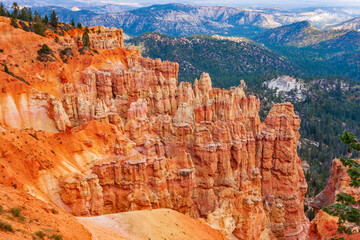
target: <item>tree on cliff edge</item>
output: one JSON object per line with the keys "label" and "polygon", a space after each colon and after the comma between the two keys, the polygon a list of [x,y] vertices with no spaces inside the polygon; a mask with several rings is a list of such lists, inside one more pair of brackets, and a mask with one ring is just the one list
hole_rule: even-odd
{"label": "tree on cliff edge", "polygon": [[85,31],[82,37],[83,47],[87,47],[90,48],[90,41],[89,34]]}
{"label": "tree on cliff edge", "polygon": [[[338,233],[345,233],[349,235],[357,232],[356,228],[360,227],[360,200],[356,201],[354,197],[346,193],[341,194],[337,194],[337,203],[330,206],[324,207],[324,211],[330,215],[335,216],[339,218],[338,223]],[[351,180],[350,186],[356,188],[360,188],[360,163],[352,159],[339,158],[340,160],[345,167],[348,167],[347,172]],[[345,130],[344,134],[340,135],[340,138],[343,143],[349,146],[348,152],[351,153],[351,150],[360,151],[360,138],[355,137],[353,133],[349,133]],[[339,240],[345,238],[338,238]]]}
{"label": "tree on cliff edge", "polygon": [[55,11],[53,10],[50,17],[50,24],[55,28],[59,27],[58,26],[58,18]]}

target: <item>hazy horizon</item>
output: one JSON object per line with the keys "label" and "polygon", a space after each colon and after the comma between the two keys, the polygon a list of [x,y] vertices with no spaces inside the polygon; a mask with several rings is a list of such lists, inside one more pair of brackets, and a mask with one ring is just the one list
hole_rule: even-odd
{"label": "hazy horizon", "polygon": [[259,0],[254,0],[250,2],[245,0],[224,0],[220,2],[211,0],[198,0],[194,1],[186,0],[179,1],[169,0],[158,0],[154,1],[150,0],[142,0],[131,2],[127,0],[104,0],[100,1],[92,0],[88,1],[82,0],[78,0],[78,2],[88,3],[95,4],[112,4],[131,5],[140,7],[143,6],[148,6],[158,4],[178,3],[194,5],[209,6],[218,6],[241,7],[263,7],[286,8],[297,8],[320,7],[360,7],[360,0],[319,0],[315,2],[312,0],[305,0],[301,1],[295,0],[277,0],[273,1]]}

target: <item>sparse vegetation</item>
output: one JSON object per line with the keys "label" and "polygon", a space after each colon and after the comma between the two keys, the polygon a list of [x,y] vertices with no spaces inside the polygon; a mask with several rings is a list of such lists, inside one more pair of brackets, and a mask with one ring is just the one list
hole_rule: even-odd
{"label": "sparse vegetation", "polygon": [[40,238],[43,239],[45,236],[44,232],[40,231],[37,231],[36,233],[35,231],[35,235]]}
{"label": "sparse vegetation", "polygon": [[40,48],[41,53],[49,54],[51,51],[51,50],[48,45],[44,44],[43,45],[41,49]]}
{"label": "sparse vegetation", "polygon": [[316,215],[316,211],[315,213],[314,209],[309,209],[306,215],[311,222],[315,217]]}
{"label": "sparse vegetation", "polygon": [[51,61],[55,61],[56,58],[53,51],[52,51],[48,45],[44,44],[40,50],[38,50],[38,55],[37,60],[43,62]]}
{"label": "sparse vegetation", "polygon": [[10,73],[8,68],[6,64],[4,66],[4,72],[9,74]]}
{"label": "sparse vegetation", "polygon": [[11,224],[10,224],[6,222],[0,222],[0,229],[3,231],[13,232],[13,228],[12,228]]}
{"label": "sparse vegetation", "polygon": [[55,11],[53,10],[50,17],[50,22],[51,26],[53,26],[55,28],[59,27],[58,26],[58,18]]}
{"label": "sparse vegetation", "polygon": [[83,47],[87,47],[90,48],[90,40],[88,32],[85,31],[82,37],[82,39]]}
{"label": "sparse vegetation", "polygon": [[21,209],[19,208],[11,208],[10,211],[13,217],[19,218],[21,215]]}
{"label": "sparse vegetation", "polygon": [[11,20],[10,26],[11,25],[16,28],[19,28],[20,27],[16,18],[14,17],[12,17]]}
{"label": "sparse vegetation", "polygon": [[59,240],[63,240],[62,236],[60,235],[55,234],[51,236],[52,239]]}
{"label": "sparse vegetation", "polygon": [[25,223],[26,220],[24,216],[21,216],[17,219],[19,219],[19,222],[24,223]]}
{"label": "sparse vegetation", "polygon": [[69,58],[72,54],[72,49],[70,48],[66,48],[62,50],[61,50],[59,54],[60,58],[64,61],[63,62],[67,63]]}

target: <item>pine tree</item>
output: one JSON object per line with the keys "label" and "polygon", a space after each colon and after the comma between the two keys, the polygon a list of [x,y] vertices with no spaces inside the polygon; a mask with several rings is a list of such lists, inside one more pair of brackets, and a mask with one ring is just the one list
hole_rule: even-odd
{"label": "pine tree", "polygon": [[75,27],[75,23],[73,18],[71,21],[71,25],[74,27]]}
{"label": "pine tree", "polygon": [[57,28],[58,26],[58,17],[56,16],[56,12],[53,10],[51,14],[50,20],[50,24],[54,27]]}
{"label": "pine tree", "polygon": [[20,17],[18,18],[24,21],[29,21],[28,11],[26,7],[22,8],[20,12]]}
{"label": "pine tree", "polygon": [[39,35],[44,36],[45,36],[45,32],[46,28],[44,24],[41,19],[41,17],[35,10],[35,15],[34,19],[35,23],[33,26],[34,26],[34,32]]}
{"label": "pine tree", "polygon": [[28,8],[28,11],[29,21],[33,21],[32,11],[31,8]]}
{"label": "pine tree", "polygon": [[16,28],[19,28],[20,27],[17,20],[13,15],[11,18],[11,23],[10,24]]}
{"label": "pine tree", "polygon": [[4,71],[5,73],[9,73],[9,69],[8,69],[7,65],[4,65]]}
{"label": "pine tree", "polygon": [[17,3],[15,1],[11,7],[13,10],[12,17],[17,18],[18,18],[19,7]]}
{"label": "pine tree", "polygon": [[87,32],[84,32],[83,36],[82,37],[83,46],[86,47],[90,48],[90,40],[89,36]]}
{"label": "pine tree", "polygon": [[82,29],[82,24],[80,22],[77,24],[77,28]]}
{"label": "pine tree", "polygon": [[41,21],[46,24],[49,23],[49,20],[47,15],[45,15],[44,19]]}
{"label": "pine tree", "polygon": [[6,9],[1,1],[0,6],[0,16],[6,16]]}

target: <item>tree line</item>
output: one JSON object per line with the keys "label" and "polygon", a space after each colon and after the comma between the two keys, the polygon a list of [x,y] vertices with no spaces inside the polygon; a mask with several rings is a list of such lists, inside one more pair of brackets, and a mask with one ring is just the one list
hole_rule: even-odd
{"label": "tree line", "polygon": [[[51,27],[57,29],[59,26],[59,19],[54,9],[49,18],[47,14],[42,18],[39,13],[35,11],[33,12],[30,7],[20,7],[15,1],[11,7],[11,12],[6,8],[2,2],[0,4],[0,16],[8,17],[11,18],[11,25],[17,28],[21,28],[26,31],[30,31],[42,36],[45,36],[45,32],[47,27]],[[74,19],[72,19],[70,24],[74,27],[76,26]],[[80,22],[76,24],[79,29],[82,29],[82,25]],[[24,22],[28,22],[28,25],[24,23]]]}

